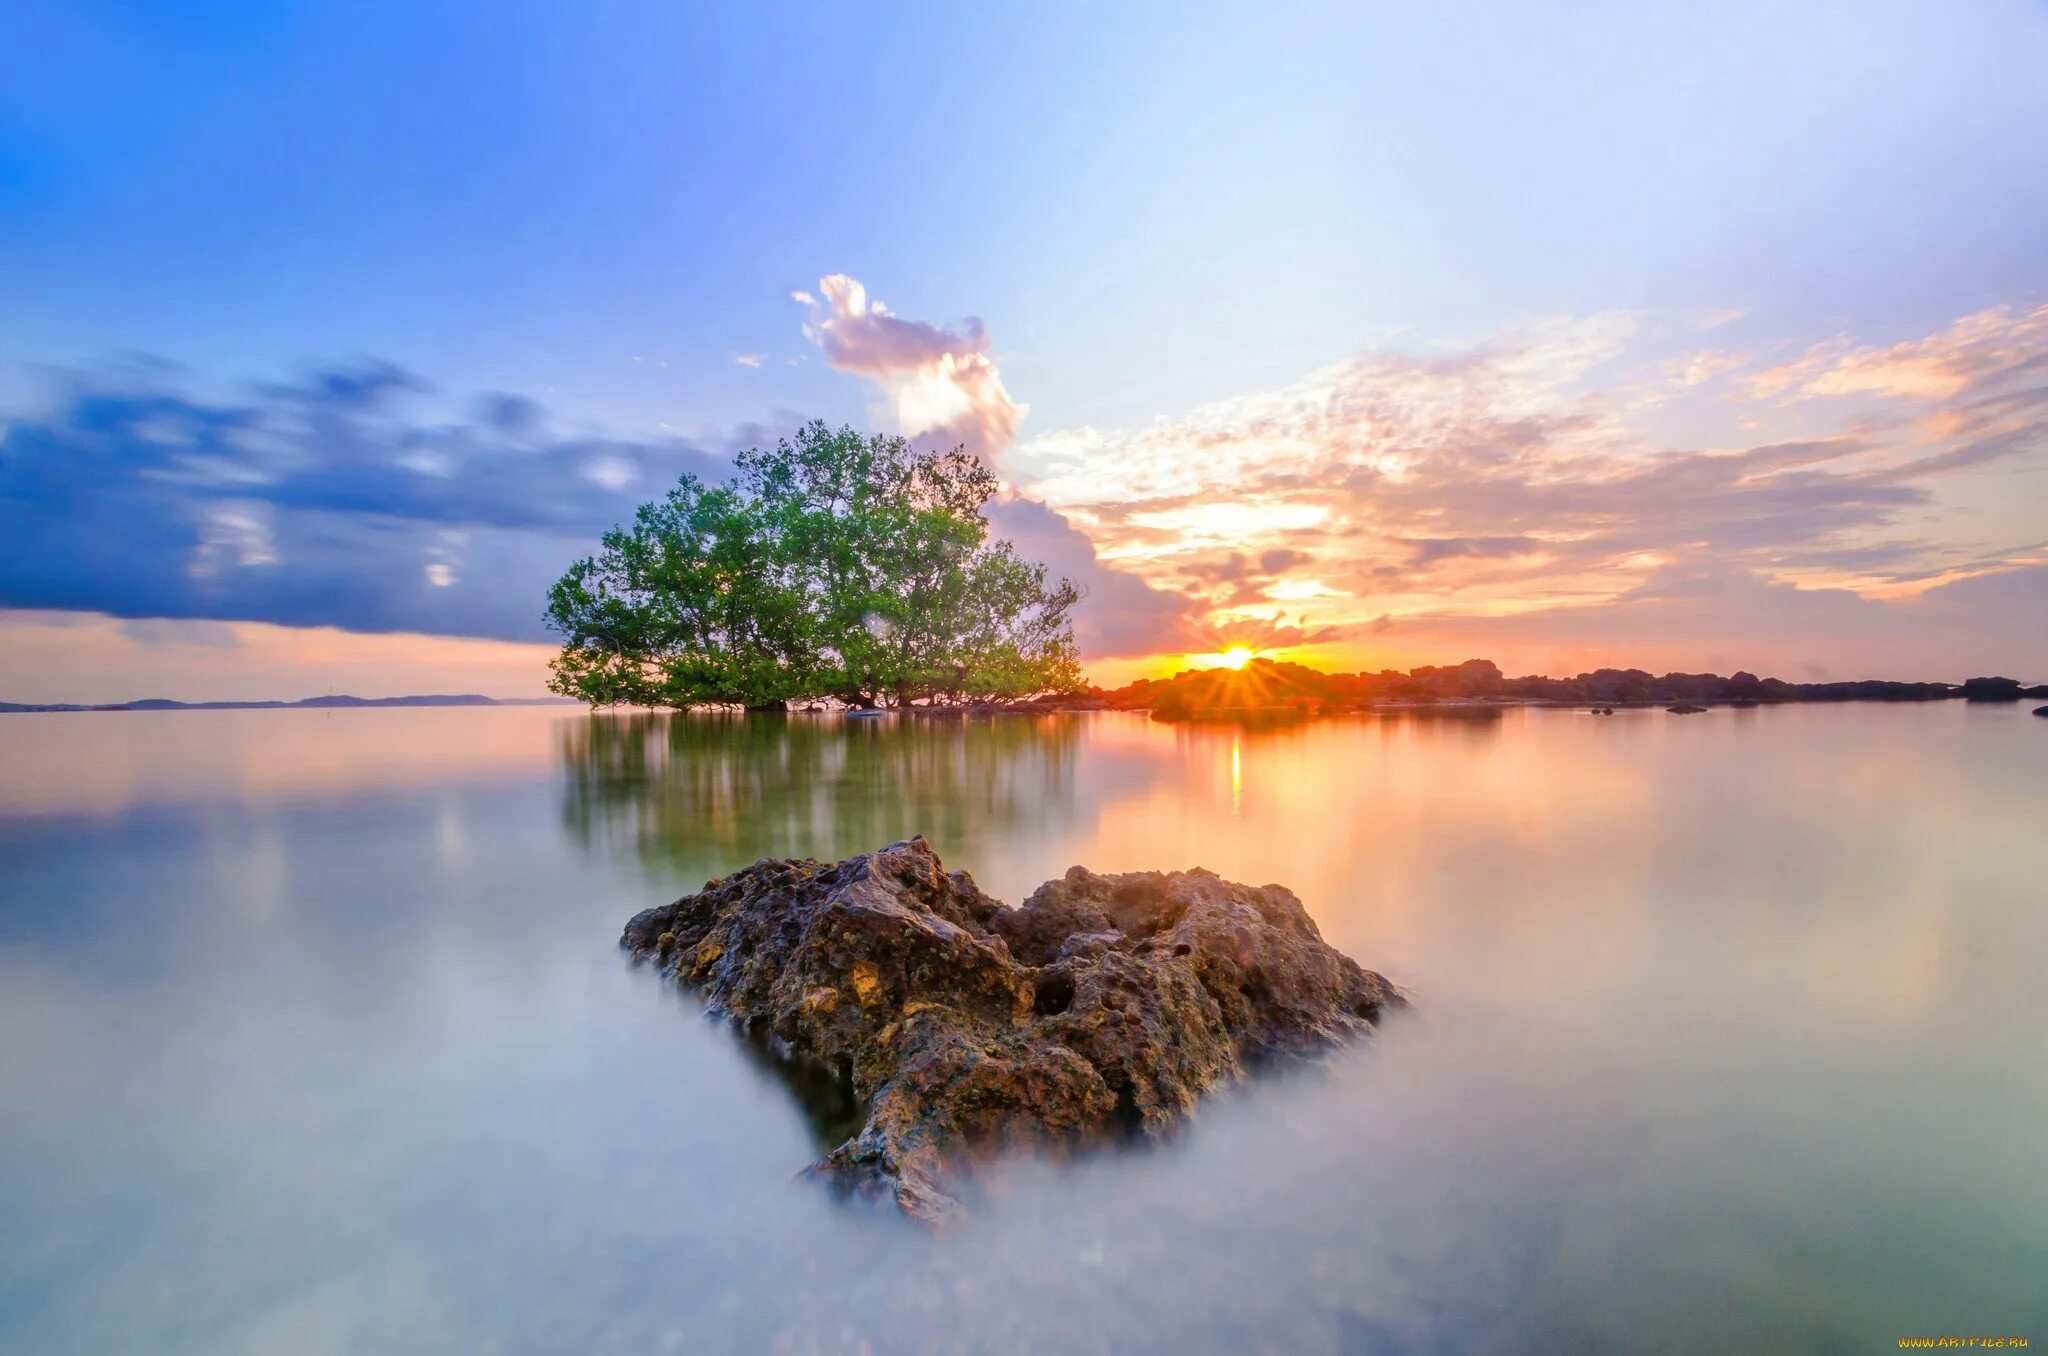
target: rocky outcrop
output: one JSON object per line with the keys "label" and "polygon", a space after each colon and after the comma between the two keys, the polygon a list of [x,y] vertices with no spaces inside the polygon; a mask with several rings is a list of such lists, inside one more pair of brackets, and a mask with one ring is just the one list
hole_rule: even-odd
{"label": "rocky outcrop", "polygon": [[1698,704],[1688,703],[1677,703],[1666,708],[1668,713],[1678,715],[1702,714],[1707,712],[1707,708]]}
{"label": "rocky outcrop", "polygon": [[1306,1060],[1371,1031],[1385,1010],[1406,1001],[1397,987],[1328,946],[1298,899],[1284,887],[1233,885],[1204,870],[1100,875],[1075,867],[1014,909],[984,895],[964,872],[948,872],[922,837],[829,865],[811,860],[765,860],[628,922],[621,945],[701,994],[710,1008],[768,1042],[784,1061],[835,1072],[867,1112],[864,1126],[809,1170],[847,1192],[893,1200],[908,1216],[936,1223],[955,1211],[981,1157],[1014,1144],[1056,1150],[1124,1136],[1161,1137],[1187,1116],[1204,1093],[1264,1065]]}

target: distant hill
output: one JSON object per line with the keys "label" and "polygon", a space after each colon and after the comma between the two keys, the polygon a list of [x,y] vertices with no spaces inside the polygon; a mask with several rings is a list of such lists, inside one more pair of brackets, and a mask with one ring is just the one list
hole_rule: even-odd
{"label": "distant hill", "polygon": [[562,705],[579,705],[572,699],[557,697],[499,699],[476,694],[433,694],[369,699],[346,695],[330,695],[297,700],[185,702],[156,698],[113,704],[31,704],[0,702],[0,713],[103,712],[149,711],[338,709],[438,707],[492,707]]}

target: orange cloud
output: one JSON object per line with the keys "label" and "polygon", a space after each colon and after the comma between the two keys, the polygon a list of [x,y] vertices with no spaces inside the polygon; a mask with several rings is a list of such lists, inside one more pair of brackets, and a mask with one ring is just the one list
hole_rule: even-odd
{"label": "orange cloud", "polygon": [[[1636,317],[1608,316],[1557,324],[1440,355],[1370,354],[1324,368],[1286,387],[1216,402],[1139,429],[1049,431],[1019,446],[1007,461],[1026,487],[1090,535],[1104,560],[1190,602],[1190,629],[1212,643],[1347,645],[1354,654],[1387,645],[1389,635],[1488,633],[1490,620],[1524,617],[1531,628],[1630,600],[1630,615],[1677,611],[1659,589],[1705,567],[1801,594],[1902,598],[1949,581],[2019,568],[2034,558],[2045,524],[2019,507],[2048,491],[2041,418],[2048,405],[2048,309],[1973,315],[1922,341],[1880,349],[1828,344],[1765,374],[1696,391],[1748,361],[1734,352],[1652,360]],[[1703,426],[1755,425],[1748,445],[1678,447],[1646,430],[1641,415],[1679,395]],[[1834,414],[1755,403],[1764,394],[1855,397]],[[1767,595],[1733,592],[1722,603],[1736,609]]]}
{"label": "orange cloud", "polygon": [[1856,346],[1844,337],[1812,348],[1799,358],[1753,375],[1748,386],[1759,397],[1785,396],[1794,399],[1865,394],[1919,401],[1944,401],[2028,371],[2039,380],[2044,349],[2048,347],[2048,303],[2019,313],[2005,306],[1965,316],[1935,335],[1886,347]]}

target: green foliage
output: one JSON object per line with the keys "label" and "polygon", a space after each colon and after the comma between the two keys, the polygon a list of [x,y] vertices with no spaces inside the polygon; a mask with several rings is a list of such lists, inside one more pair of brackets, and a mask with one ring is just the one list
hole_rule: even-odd
{"label": "green foliage", "polygon": [[792,700],[831,697],[853,705],[1011,698],[1082,687],[1070,621],[1081,592],[1068,580],[1049,587],[1045,566],[1022,560],[1007,542],[991,541],[983,507],[998,489],[994,475],[966,452],[917,452],[901,438],[867,437],[814,422],[772,450],[743,453],[733,483],[709,487],[686,475],[662,502],[641,506],[632,528],[607,532],[598,555],[577,562],[550,590],[547,621],[564,639],[550,687],[596,705],[773,707]]}

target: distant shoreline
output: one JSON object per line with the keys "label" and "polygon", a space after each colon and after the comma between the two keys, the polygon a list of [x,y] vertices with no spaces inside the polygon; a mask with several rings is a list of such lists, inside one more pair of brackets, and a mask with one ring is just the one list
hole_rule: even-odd
{"label": "distant shoreline", "polygon": [[1698,714],[1713,706],[1747,707],[1798,703],[1971,701],[2008,702],[2048,696],[2048,686],[1993,676],[1971,678],[1960,684],[1879,680],[1795,683],[1742,671],[1726,677],[1710,673],[1652,673],[1639,669],[1603,668],[1571,677],[1509,676],[1488,660],[1374,673],[1330,674],[1293,663],[1255,657],[1240,666],[1184,671],[1166,680],[1141,679],[1118,690],[1092,693],[1086,703],[1110,709],[1148,710],[1156,721],[1275,720],[1365,710],[1482,710],[1516,706],[1587,708],[1609,715],[1618,709],[1661,707],[1675,714]]}
{"label": "distant shoreline", "polygon": [[[1739,672],[1731,676],[1605,668],[1563,679],[1533,675],[1510,678],[1489,660],[1376,673],[1330,674],[1294,663],[1254,657],[1241,666],[1182,671],[1165,680],[1141,679],[1115,690],[1097,689],[1005,701],[939,702],[873,709],[826,707],[851,718],[897,713],[934,717],[1063,711],[1130,711],[1168,722],[1261,722],[1368,711],[1482,711],[1512,708],[1579,708],[1610,715],[1621,709],[1662,708],[1677,715],[1702,713],[1709,708],[1857,702],[1906,703],[1944,702],[2005,703],[2048,697],[2048,684],[2031,684],[2008,677],[1974,677],[1962,683],[1873,680],[1796,683]],[[0,702],[0,714],[228,710],[324,710],[546,706],[585,709],[585,703],[563,696],[496,698],[476,694],[432,694],[377,698],[331,695],[294,700],[184,702],[160,698],[102,704]],[[819,709],[812,705],[788,707],[788,715]]]}
{"label": "distant shoreline", "polygon": [[166,699],[142,699],[128,702],[103,704],[25,703],[0,702],[0,714],[249,710],[340,710],[406,708],[580,706],[579,702],[564,697],[496,698],[475,694],[437,694],[380,698],[364,698],[342,695],[287,700],[185,702]]}

